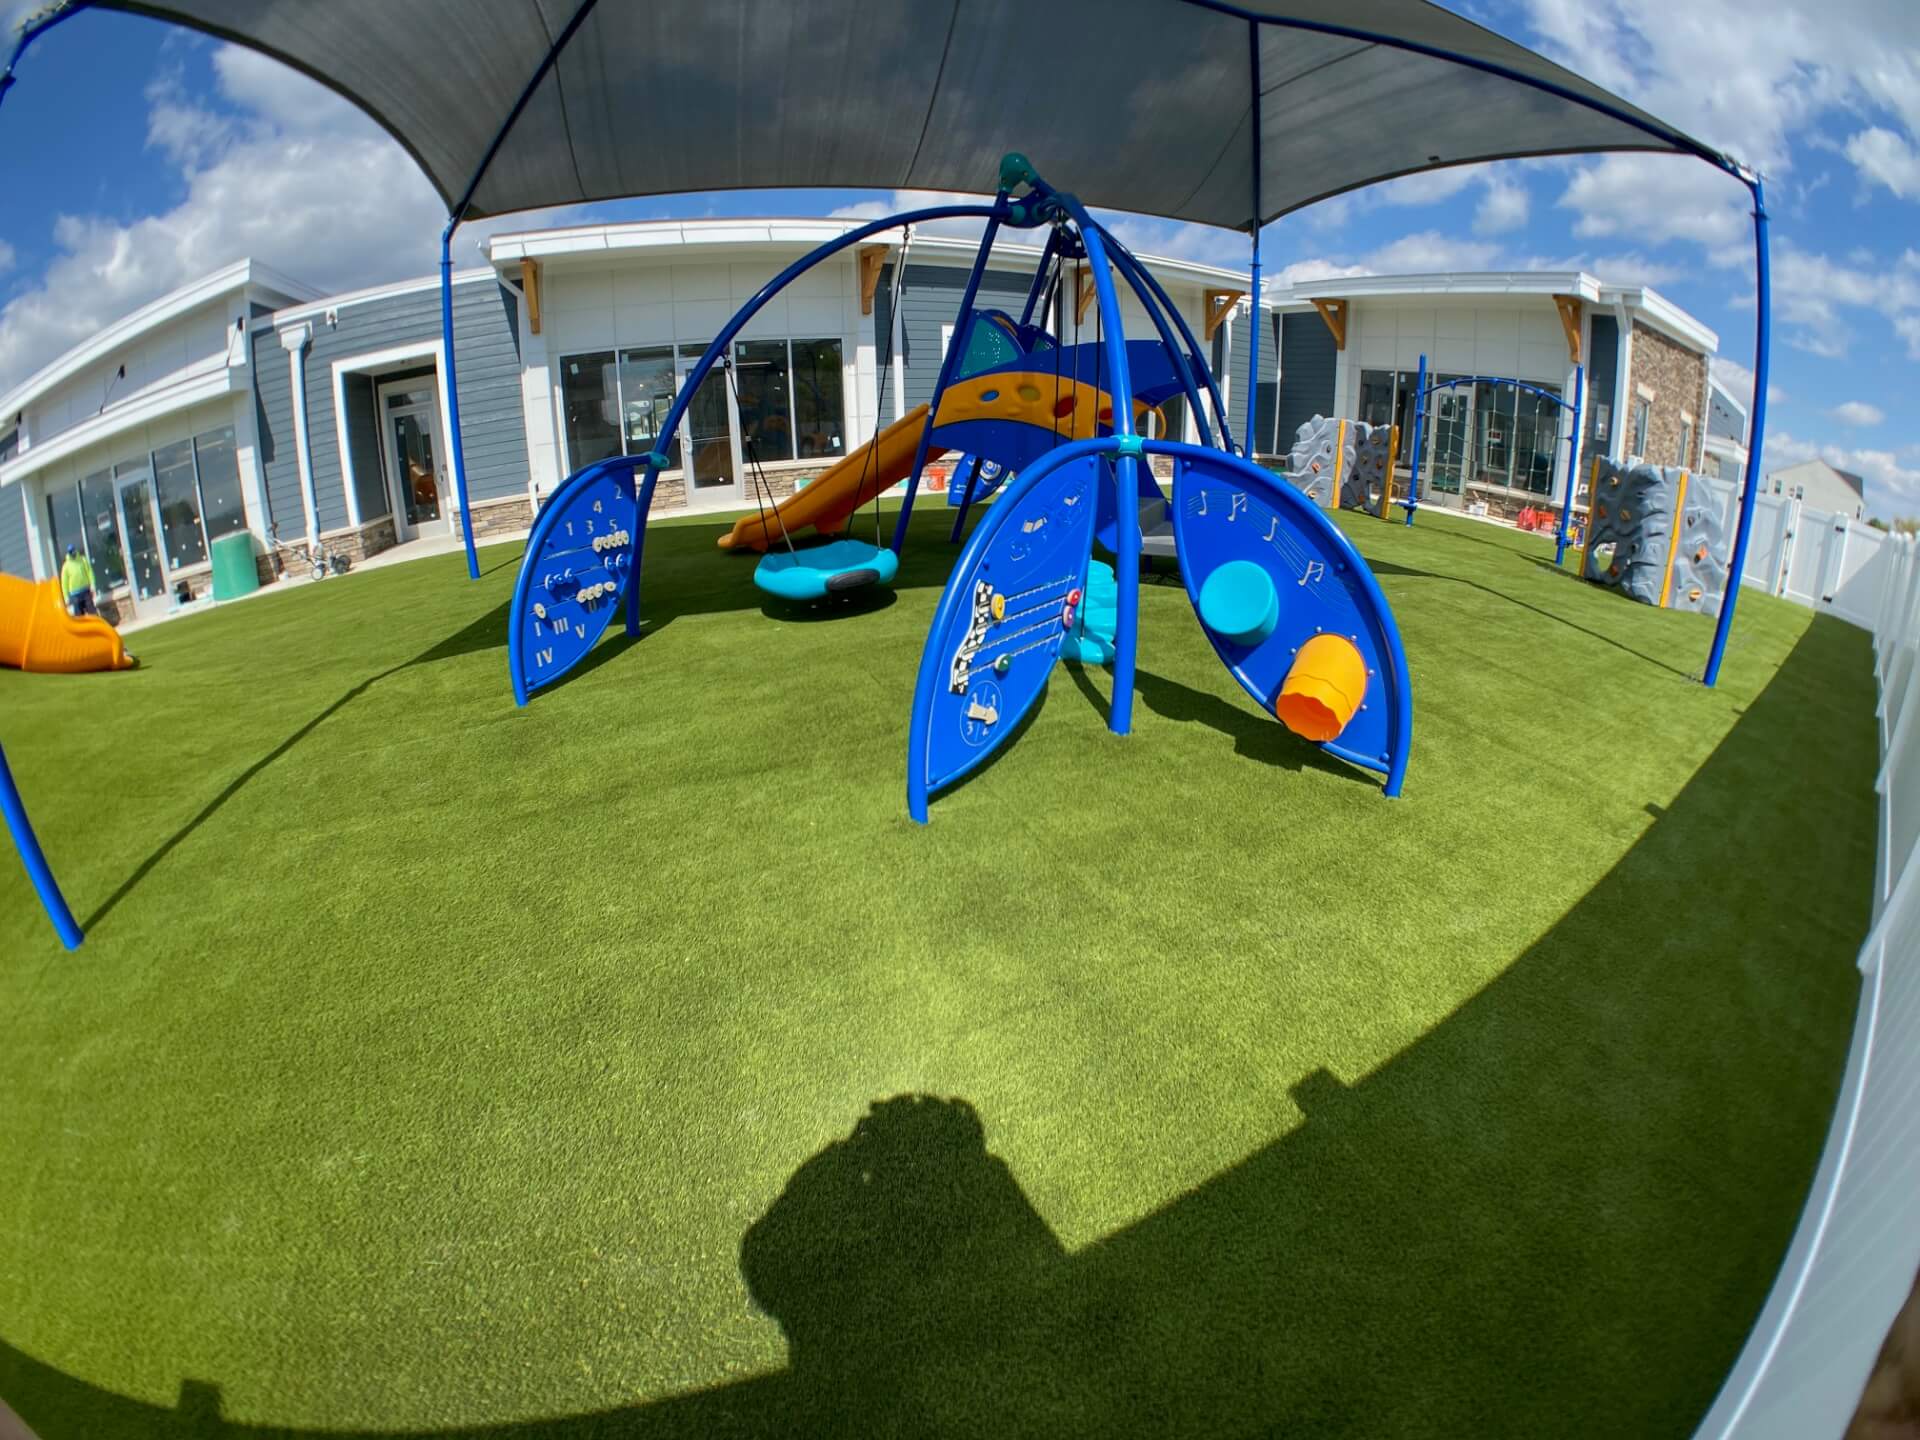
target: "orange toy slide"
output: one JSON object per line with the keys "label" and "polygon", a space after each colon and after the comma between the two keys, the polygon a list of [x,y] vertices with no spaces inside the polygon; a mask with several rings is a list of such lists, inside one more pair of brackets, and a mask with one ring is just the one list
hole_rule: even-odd
{"label": "orange toy slide", "polygon": [[126,653],[118,632],[104,620],[94,616],[74,617],[68,612],[54,579],[38,583],[0,574],[0,663],[27,671],[43,673],[73,673],[132,668],[135,662]]}
{"label": "orange toy slide", "polygon": [[[757,513],[738,519],[731,532],[718,537],[719,547],[763,550],[783,544],[783,532],[796,534],[810,526],[827,535],[840,531],[854,512],[909,475],[927,410],[923,403],[880,432],[872,442],[855,450],[808,483],[801,491],[779,504],[764,518]],[[929,447],[929,460],[945,453],[943,447]]]}

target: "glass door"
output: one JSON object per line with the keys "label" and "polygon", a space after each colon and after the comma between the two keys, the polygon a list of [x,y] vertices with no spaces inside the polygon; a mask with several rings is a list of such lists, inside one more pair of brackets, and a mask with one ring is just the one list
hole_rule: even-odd
{"label": "glass door", "polygon": [[448,509],[437,449],[438,399],[432,379],[383,387],[380,393],[385,432],[383,437],[389,471],[398,490],[396,516],[404,540],[427,528],[438,530],[447,526]]}
{"label": "glass door", "polygon": [[118,482],[120,517],[126,541],[126,555],[136,605],[165,599],[167,586],[158,543],[158,525],[153,505],[152,486],[149,478],[143,473],[129,479],[122,476]]}
{"label": "glass door", "polygon": [[[1470,394],[1463,386],[1436,390],[1429,398],[1429,431],[1427,456],[1423,458],[1427,489],[1443,496],[1458,497],[1462,491],[1468,456],[1468,445],[1472,430]],[[1455,499],[1442,502],[1458,505]]]}
{"label": "glass door", "polygon": [[[721,364],[708,373],[688,405],[685,422],[688,450],[691,457],[688,505],[699,508],[716,508],[738,503],[743,492],[728,377]],[[698,356],[707,348],[705,342],[682,343],[680,354]],[[684,389],[691,367],[679,377]]]}

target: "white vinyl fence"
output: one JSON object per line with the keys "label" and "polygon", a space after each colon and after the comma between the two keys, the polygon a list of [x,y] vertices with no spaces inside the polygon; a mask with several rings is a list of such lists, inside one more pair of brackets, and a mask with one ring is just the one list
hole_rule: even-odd
{"label": "white vinyl fence", "polygon": [[[1748,556],[1742,579],[1745,585],[1833,615],[1866,629],[1874,626],[1884,585],[1882,552],[1890,539],[1887,533],[1847,516],[1812,509],[1788,496],[1757,495]],[[1732,483],[1701,475],[1695,479],[1719,500],[1726,534],[1732,535],[1737,517],[1737,487]]]}
{"label": "white vinyl fence", "polygon": [[1848,619],[1861,612],[1875,639],[1882,763],[1873,928],[1858,958],[1864,981],[1849,1059],[1822,1161],[1785,1262],[1749,1339],[1695,1440],[1761,1440],[1765,1437],[1840,1437],[1857,1403],[1877,1352],[1920,1267],[1920,849],[1920,679],[1920,552],[1911,538],[1884,536],[1870,549],[1855,545],[1859,531],[1831,525],[1808,536],[1804,510],[1795,550],[1820,552],[1806,563],[1814,603]]}

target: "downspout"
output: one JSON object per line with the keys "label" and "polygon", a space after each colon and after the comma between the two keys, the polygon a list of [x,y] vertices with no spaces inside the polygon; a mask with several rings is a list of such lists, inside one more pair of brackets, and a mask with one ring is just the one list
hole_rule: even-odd
{"label": "downspout", "polygon": [[317,494],[311,454],[304,370],[304,351],[311,341],[311,326],[304,323],[280,333],[280,343],[289,355],[290,396],[294,427],[296,458],[310,560],[318,544]]}

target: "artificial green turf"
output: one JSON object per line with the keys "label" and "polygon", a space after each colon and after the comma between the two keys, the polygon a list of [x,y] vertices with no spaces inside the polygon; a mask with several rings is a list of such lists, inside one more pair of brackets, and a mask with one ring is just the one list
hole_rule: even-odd
{"label": "artificial green turf", "polygon": [[1145,586],[1134,734],[1106,733],[1107,675],[1063,671],[1018,743],[914,826],[904,813],[905,730],[917,658],[950,552],[940,512],[923,516],[893,601],[821,622],[762,612],[743,560],[713,551],[714,522],[653,527],[646,556],[647,633],[517,712],[505,676],[504,618],[518,547],[485,549],[477,586],[452,555],[254,600],[135,636],[140,672],[69,678],[0,673],[0,736],[90,941],[62,954],[11,861],[0,874],[0,1392],[46,1440],[109,1435],[472,1434],[1685,1435],[1710,1401],[1770,1284],[1815,1164],[1847,1044],[1870,887],[1875,741],[1868,639],[1843,624],[1749,594],[1718,691],[1695,684],[1711,623],[1635,605],[1555,573],[1541,541],[1439,516],[1405,527],[1343,516],[1398,610],[1417,692],[1414,762],[1400,801],[1263,718],[1218,665],[1175,584]]}

